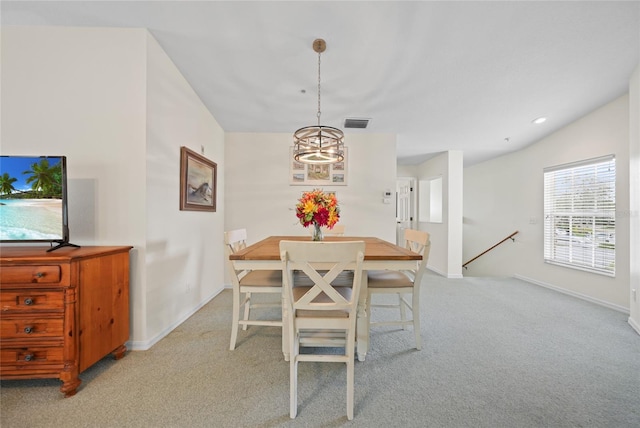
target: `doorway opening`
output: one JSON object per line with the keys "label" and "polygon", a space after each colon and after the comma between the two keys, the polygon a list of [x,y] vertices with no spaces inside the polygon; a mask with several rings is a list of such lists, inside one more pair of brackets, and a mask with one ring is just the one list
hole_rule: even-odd
{"label": "doorway opening", "polygon": [[408,228],[415,229],[417,223],[416,178],[408,177],[399,177],[396,183],[396,244],[403,246],[404,230]]}

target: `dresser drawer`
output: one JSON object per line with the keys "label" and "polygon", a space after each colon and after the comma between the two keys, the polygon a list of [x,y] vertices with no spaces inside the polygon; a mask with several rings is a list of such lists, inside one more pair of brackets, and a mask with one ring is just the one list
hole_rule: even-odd
{"label": "dresser drawer", "polygon": [[20,283],[41,284],[53,284],[60,283],[62,277],[61,266],[57,265],[35,265],[31,266],[27,265],[21,266],[3,266],[0,270],[0,281],[3,285]]}
{"label": "dresser drawer", "polygon": [[62,290],[58,291],[20,290],[2,290],[1,297],[1,307],[2,313],[22,313],[44,311],[48,311],[63,312],[64,308],[64,293]]}
{"label": "dresser drawer", "polygon": [[9,318],[5,316],[0,321],[1,333],[3,341],[9,339],[49,338],[63,337],[64,321],[62,317],[49,319],[43,318],[24,317],[18,318]]}
{"label": "dresser drawer", "polygon": [[74,395],[81,382],[78,375],[110,353],[119,360],[126,352],[126,342],[129,338],[129,278],[130,246],[63,248],[51,253],[45,246],[11,246],[0,248],[0,380],[57,378],[63,383],[59,390],[67,397]]}
{"label": "dresser drawer", "polygon": [[14,368],[36,367],[42,365],[60,364],[63,363],[63,350],[62,346],[58,347],[47,347],[36,346],[32,347],[7,348],[3,347],[0,351],[0,360],[3,368]]}

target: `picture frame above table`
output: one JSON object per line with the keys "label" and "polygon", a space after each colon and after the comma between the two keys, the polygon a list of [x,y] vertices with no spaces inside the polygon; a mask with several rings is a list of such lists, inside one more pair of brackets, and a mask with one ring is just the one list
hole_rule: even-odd
{"label": "picture frame above table", "polygon": [[293,160],[293,146],[290,149],[290,166],[289,179],[290,185],[323,186],[347,186],[348,152],[348,148],[344,148],[344,161],[332,164],[307,164]]}
{"label": "picture frame above table", "polygon": [[205,211],[216,212],[217,183],[217,164],[187,147],[181,147],[180,162],[180,210]]}

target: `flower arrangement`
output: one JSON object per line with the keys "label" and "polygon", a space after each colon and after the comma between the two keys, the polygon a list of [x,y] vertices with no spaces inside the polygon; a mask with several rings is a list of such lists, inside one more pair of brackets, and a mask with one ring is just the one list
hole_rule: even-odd
{"label": "flower arrangement", "polygon": [[312,191],[304,192],[296,205],[296,215],[303,226],[306,227],[313,225],[316,231],[313,237],[314,240],[322,240],[320,229],[321,225],[331,228],[339,221],[340,215],[340,210],[337,199],[334,193],[326,193],[319,189],[315,189]]}

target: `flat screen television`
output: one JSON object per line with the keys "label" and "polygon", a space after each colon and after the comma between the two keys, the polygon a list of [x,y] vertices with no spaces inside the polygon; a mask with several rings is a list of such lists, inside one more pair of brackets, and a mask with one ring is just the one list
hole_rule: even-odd
{"label": "flat screen television", "polygon": [[66,156],[11,156],[1,155],[0,160],[0,242],[6,243],[47,242],[52,246],[46,251],[51,251],[66,246],[78,247],[69,241]]}

